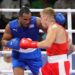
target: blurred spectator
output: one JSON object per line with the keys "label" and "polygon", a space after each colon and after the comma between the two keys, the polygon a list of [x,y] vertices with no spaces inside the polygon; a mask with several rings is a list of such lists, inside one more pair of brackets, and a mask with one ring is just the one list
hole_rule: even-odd
{"label": "blurred spectator", "polygon": [[19,0],[11,0],[11,3],[10,8],[19,8],[20,7],[19,3],[20,5]]}
{"label": "blurred spectator", "polygon": [[[2,8],[19,8],[19,0],[2,0]],[[8,1],[8,2],[7,3],[7,1]]]}
{"label": "blurred spectator", "polygon": [[[2,3],[1,7],[2,6],[1,8],[10,8],[11,6],[11,0],[3,0]],[[11,13],[9,12],[3,12],[4,15],[8,18],[12,17],[11,16]]]}
{"label": "blurred spectator", "polygon": [[18,15],[17,12],[12,12],[12,15],[10,21],[16,19]]}
{"label": "blurred spectator", "polygon": [[31,8],[42,8],[40,9],[47,7],[53,7],[56,0],[29,0],[30,2]]}
{"label": "blurred spectator", "polygon": [[61,8],[59,9],[63,8],[62,9],[70,8],[74,9],[75,7],[75,0],[57,0],[54,6],[54,8]]}
{"label": "blurred spectator", "polygon": [[[1,72],[3,70],[8,70],[8,71],[12,70],[12,66],[11,62],[12,58],[11,59],[11,54],[3,54],[3,56],[1,58],[0,56],[0,75],[11,75],[5,72],[3,72],[5,73]],[[4,50],[7,49],[7,51],[10,51],[12,49],[5,48],[4,49]]]}
{"label": "blurred spectator", "polygon": [[43,4],[44,0],[29,0],[30,2],[31,8],[44,8],[44,2]]}
{"label": "blurred spectator", "polygon": [[30,1],[28,0],[21,0],[21,5],[23,6],[24,5],[30,7]]}
{"label": "blurred spectator", "polygon": [[43,0],[45,7],[53,7],[56,0]]}
{"label": "blurred spectator", "polygon": [[[2,7],[0,8],[19,8],[20,6],[19,0],[3,0],[2,3]],[[12,13],[8,11],[9,12],[3,12],[3,14],[7,17],[5,18],[9,18],[10,20]]]}

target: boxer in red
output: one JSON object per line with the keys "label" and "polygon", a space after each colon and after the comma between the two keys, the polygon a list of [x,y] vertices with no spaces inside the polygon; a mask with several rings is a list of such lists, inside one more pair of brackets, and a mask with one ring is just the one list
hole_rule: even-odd
{"label": "boxer in red", "polygon": [[43,9],[40,13],[41,18],[42,26],[47,29],[47,34],[46,39],[40,42],[34,41],[33,41],[30,39],[22,38],[20,42],[20,47],[25,49],[26,48],[46,48],[47,55],[48,59],[48,63],[47,61],[46,63],[41,69],[41,73],[38,75],[42,75],[40,74],[45,75],[67,75],[71,74],[69,72],[70,68],[70,64],[67,58],[68,46],[68,38],[67,34],[65,30],[62,26],[63,25],[59,25],[59,24],[55,22],[54,15],[55,17],[55,11],[51,8],[47,8]]}

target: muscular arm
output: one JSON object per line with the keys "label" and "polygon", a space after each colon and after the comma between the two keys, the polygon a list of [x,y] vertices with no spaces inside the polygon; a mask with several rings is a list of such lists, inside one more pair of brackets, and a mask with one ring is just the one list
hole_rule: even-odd
{"label": "muscular arm", "polygon": [[73,40],[69,39],[69,43],[68,50],[68,54],[73,53],[71,52],[75,51],[75,48],[73,44],[72,45],[72,41]]}
{"label": "muscular arm", "polygon": [[1,41],[3,46],[6,46],[6,42],[12,38],[12,35],[10,31],[9,25],[7,25],[5,29],[5,32],[4,33]]}
{"label": "muscular arm", "polygon": [[57,31],[57,26],[53,26],[53,27],[48,29],[46,39],[42,41],[37,43],[37,47],[42,48],[44,48],[51,47],[51,46],[54,42],[56,37]]}

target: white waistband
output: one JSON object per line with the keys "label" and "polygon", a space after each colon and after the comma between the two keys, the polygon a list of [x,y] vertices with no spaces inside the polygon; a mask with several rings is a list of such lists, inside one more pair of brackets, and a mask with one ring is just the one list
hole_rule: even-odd
{"label": "white waistband", "polygon": [[64,55],[58,55],[52,56],[48,56],[48,62],[50,63],[54,63],[62,61],[67,61],[67,54],[62,54]]}
{"label": "white waistband", "polygon": [[30,48],[24,49],[20,48],[19,52],[26,53],[32,52],[36,50],[36,48]]}

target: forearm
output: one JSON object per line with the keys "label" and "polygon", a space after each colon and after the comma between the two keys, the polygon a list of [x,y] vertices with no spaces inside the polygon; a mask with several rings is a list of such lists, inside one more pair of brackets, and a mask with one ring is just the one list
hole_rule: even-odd
{"label": "forearm", "polygon": [[70,54],[75,51],[75,46],[71,43],[70,45],[69,43],[68,54]]}
{"label": "forearm", "polygon": [[50,47],[50,44],[44,40],[45,41],[39,42],[37,43],[37,47],[40,48],[46,48]]}
{"label": "forearm", "polygon": [[8,41],[6,40],[1,40],[2,46],[6,46],[6,45]]}
{"label": "forearm", "polygon": [[69,50],[75,51],[75,47],[72,43],[69,47]]}

